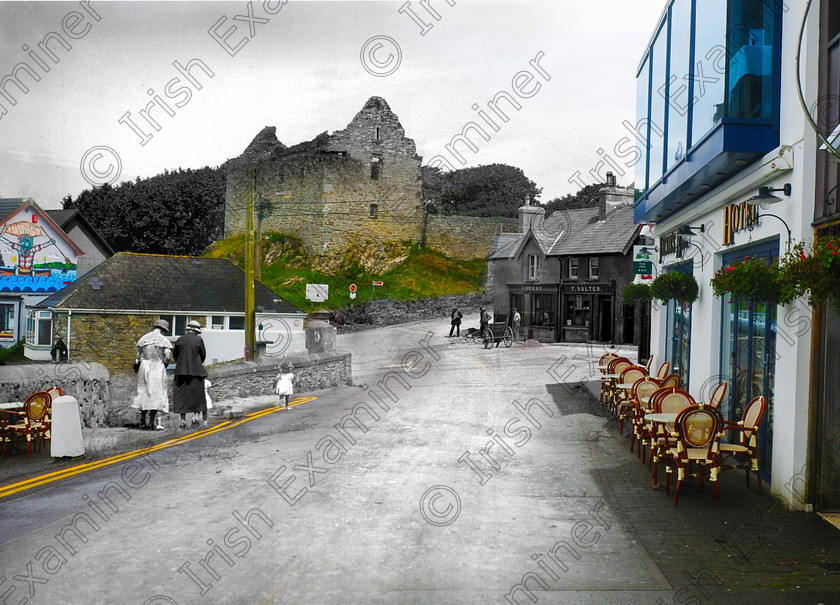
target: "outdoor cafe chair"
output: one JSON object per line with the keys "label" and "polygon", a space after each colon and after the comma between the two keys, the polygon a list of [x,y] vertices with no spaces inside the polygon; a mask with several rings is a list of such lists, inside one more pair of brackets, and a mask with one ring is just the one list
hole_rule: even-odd
{"label": "outdoor cafe chair", "polygon": [[607,353],[602,355],[599,361],[599,366],[606,369],[601,369],[601,386],[600,401],[603,405],[605,401],[604,397],[606,389],[607,381],[603,376],[609,373],[609,363],[612,361],[620,357],[614,353]]}
{"label": "outdoor cafe chair", "polygon": [[[31,455],[33,441],[35,441],[36,451],[40,448],[41,444],[50,437],[50,420],[51,396],[46,392],[41,391],[30,395],[24,404],[23,410],[19,412],[7,411],[3,416],[3,434],[4,448],[8,454],[10,442],[16,437],[21,436],[25,437],[27,444],[27,458]],[[8,420],[9,416],[16,417],[17,422],[9,424]]]}
{"label": "outdoor cafe chair", "polygon": [[[657,464],[675,443],[675,425],[671,423],[662,423],[646,421],[645,425],[650,437],[651,452],[648,466],[652,468],[654,485],[657,485]],[[687,392],[674,387],[661,389],[664,393],[656,392],[653,401],[653,413],[661,413],[678,414],[684,409],[696,403],[693,397]]]}
{"label": "outdoor cafe chair", "polygon": [[765,396],[756,396],[747,406],[739,422],[724,422],[724,429],[737,431],[739,435],[739,444],[721,443],[720,448],[725,463],[733,459],[737,460],[737,464],[722,465],[722,468],[737,468],[746,470],[746,487],[749,488],[750,472],[755,472],[758,482],[759,494],[763,494],[762,480],[758,463],[757,450],[757,434],[767,406]]}
{"label": "outdoor cafe chair", "polygon": [[648,359],[645,365],[645,369],[646,369],[649,374],[651,369],[654,357],[653,355],[649,355]]}
{"label": "outdoor cafe chair", "polygon": [[[633,403],[631,395],[632,389],[621,389],[617,388],[616,401],[616,412],[619,419],[619,428],[620,434],[623,434],[623,425],[625,417],[631,417],[633,409]],[[643,367],[633,366],[624,370],[618,380],[618,385],[627,384],[633,385],[647,377],[647,372]]]}
{"label": "outdoor cafe chair", "polygon": [[659,379],[664,379],[668,374],[670,367],[670,362],[666,361],[660,366],[656,376]]}
{"label": "outdoor cafe chair", "polygon": [[606,384],[604,394],[605,403],[614,415],[615,409],[615,400],[616,390],[615,386],[617,383],[616,378],[625,370],[633,366],[629,359],[625,358],[618,358],[611,361],[608,365],[609,368],[607,373]]}
{"label": "outdoor cafe chair", "polygon": [[[649,399],[655,391],[660,390],[661,382],[648,376],[641,380],[636,382],[631,393],[631,400],[633,404],[632,419],[632,426],[633,432],[631,439],[630,451],[633,452],[634,445],[638,442],[637,457],[643,457],[644,415],[650,403]],[[647,402],[643,403],[642,398],[648,398]]]}
{"label": "outdoor cafe chair", "polygon": [[662,381],[662,387],[675,387],[679,388],[681,380],[679,374],[675,373],[671,373],[665,377]]}
{"label": "outdoor cafe chair", "polygon": [[670,484],[670,474],[677,472],[677,481],[673,505],[677,505],[681,486],[686,477],[697,477],[701,483],[704,476],[703,469],[698,467],[707,467],[710,480],[714,485],[714,495],[718,506],[720,506],[718,475],[720,468],[720,441],[724,434],[724,423],[720,410],[708,405],[696,404],[683,409],[679,414],[675,423],[677,445],[668,449],[666,453],[666,494],[669,494]]}
{"label": "outdoor cafe chair", "polygon": [[712,393],[708,404],[714,407],[720,409],[720,405],[725,395],[727,389],[728,383],[724,381],[719,384]]}

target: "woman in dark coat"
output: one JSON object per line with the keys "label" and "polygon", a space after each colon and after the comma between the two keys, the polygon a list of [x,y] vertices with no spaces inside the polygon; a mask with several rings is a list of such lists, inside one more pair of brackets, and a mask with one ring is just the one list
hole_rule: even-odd
{"label": "woman in dark coat", "polygon": [[[180,429],[186,429],[186,413],[201,413],[205,427],[207,420],[207,412],[204,382],[207,373],[203,365],[206,356],[206,352],[203,340],[200,335],[201,327],[196,320],[188,322],[186,334],[178,338],[174,346],[173,356],[176,361],[173,411],[181,415]],[[194,416],[192,422],[194,427],[199,425],[199,419]]]}

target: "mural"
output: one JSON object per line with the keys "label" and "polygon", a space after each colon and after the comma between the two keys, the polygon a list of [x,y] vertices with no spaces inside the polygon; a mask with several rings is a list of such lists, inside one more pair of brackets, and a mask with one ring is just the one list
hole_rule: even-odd
{"label": "mural", "polygon": [[19,213],[0,227],[0,292],[53,292],[61,289],[76,279],[76,270],[75,255],[61,238],[48,227],[38,224],[38,215],[33,211],[31,217],[23,213]]}

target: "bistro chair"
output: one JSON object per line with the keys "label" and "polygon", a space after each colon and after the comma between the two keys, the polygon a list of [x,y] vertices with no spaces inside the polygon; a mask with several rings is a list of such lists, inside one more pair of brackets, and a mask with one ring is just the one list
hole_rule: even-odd
{"label": "bistro chair", "polygon": [[[629,359],[625,358],[616,358],[609,363],[608,375],[618,377],[625,370],[633,366]],[[616,378],[606,378],[605,402],[610,411],[614,413],[616,390],[615,386],[617,383]]]}
{"label": "bistro chair", "polygon": [[720,450],[725,462],[733,459],[737,460],[737,464],[722,465],[721,468],[737,468],[746,470],[746,487],[749,488],[750,471],[755,472],[758,482],[759,494],[763,494],[762,480],[758,464],[757,449],[757,434],[767,406],[765,397],[759,395],[751,401],[743,413],[742,420],[735,422],[724,422],[724,430],[733,430],[739,432],[739,444],[721,443]]}
{"label": "bistro chair", "polygon": [[[44,391],[31,394],[24,404],[23,411],[19,412],[6,412],[3,417],[3,435],[4,445],[7,453],[12,439],[18,436],[26,437],[27,447],[27,458],[31,455],[33,441],[35,441],[36,451],[40,448],[44,441],[50,438],[50,424],[51,396]],[[9,425],[8,420],[9,415],[16,418],[17,422]]]}
{"label": "bistro chair", "polygon": [[728,384],[724,381],[719,384],[712,393],[710,398],[709,405],[714,407],[720,409],[720,405],[726,393]]}
{"label": "bistro chair", "polygon": [[[637,457],[643,458],[644,415],[649,408],[647,407],[650,403],[649,399],[656,391],[660,389],[661,382],[651,377],[647,377],[642,380],[636,382],[631,393],[631,398],[633,405],[632,425],[633,431],[630,448],[632,454],[634,445],[638,441]],[[642,398],[646,398],[649,400],[642,403]]]}
{"label": "bistro chair", "polygon": [[675,373],[671,373],[662,380],[662,387],[674,387],[679,388],[681,380],[679,374]]}
{"label": "bistro chair", "polygon": [[[675,443],[675,425],[671,423],[664,423],[646,422],[646,427],[650,435],[651,455],[649,462],[650,467],[652,462],[653,484],[657,485],[657,463]],[[663,389],[664,393],[657,393],[653,401],[653,413],[665,413],[678,414],[684,409],[696,403],[689,393],[674,387]]]}
{"label": "bistro chair", "polygon": [[653,355],[649,355],[648,359],[645,365],[645,368],[649,374],[653,361],[654,357]]}
{"label": "bistro chair", "polygon": [[599,365],[603,367],[606,365],[607,369],[601,369],[601,386],[600,401],[603,405],[605,402],[605,393],[607,385],[607,381],[604,377],[609,371],[609,362],[620,357],[614,353],[607,353],[602,355],[599,361]]}
{"label": "bistro chair", "polygon": [[[677,482],[675,490],[674,505],[678,504],[679,490],[686,477],[697,477],[702,483],[703,475],[702,469],[695,470],[695,467],[708,467],[710,481],[714,484],[714,495],[718,506],[720,506],[718,475],[721,460],[720,441],[724,434],[724,422],[719,410],[709,405],[695,404],[681,411],[675,422],[677,446],[669,448],[666,453],[666,494],[669,494],[671,472],[677,472]],[[674,462],[674,470],[668,462]]]}
{"label": "bistro chair", "polygon": [[665,378],[668,374],[670,367],[670,363],[667,361],[660,366],[656,376],[660,380]]}
{"label": "bistro chair", "polygon": [[[623,423],[625,417],[631,417],[633,408],[632,389],[618,389],[617,397],[616,412],[619,419],[619,428],[620,434],[623,434]],[[618,384],[630,384],[634,385],[648,376],[645,369],[637,366],[633,366],[623,371],[618,381]]]}

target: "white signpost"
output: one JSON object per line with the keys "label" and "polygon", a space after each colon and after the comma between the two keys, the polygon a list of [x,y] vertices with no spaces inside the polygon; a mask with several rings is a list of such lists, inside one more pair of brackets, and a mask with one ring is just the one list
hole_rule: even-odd
{"label": "white signpost", "polygon": [[[654,273],[656,269],[655,264],[656,263],[654,251],[654,246],[644,246],[637,245],[633,247],[633,254],[634,272],[639,279],[633,280],[639,283],[648,283],[652,281],[654,277]],[[636,269],[637,266],[646,269],[646,271],[641,271]]]}
{"label": "white signpost", "polygon": [[307,299],[313,302],[322,302],[328,299],[328,291],[329,287],[328,284],[306,284],[306,299]]}

